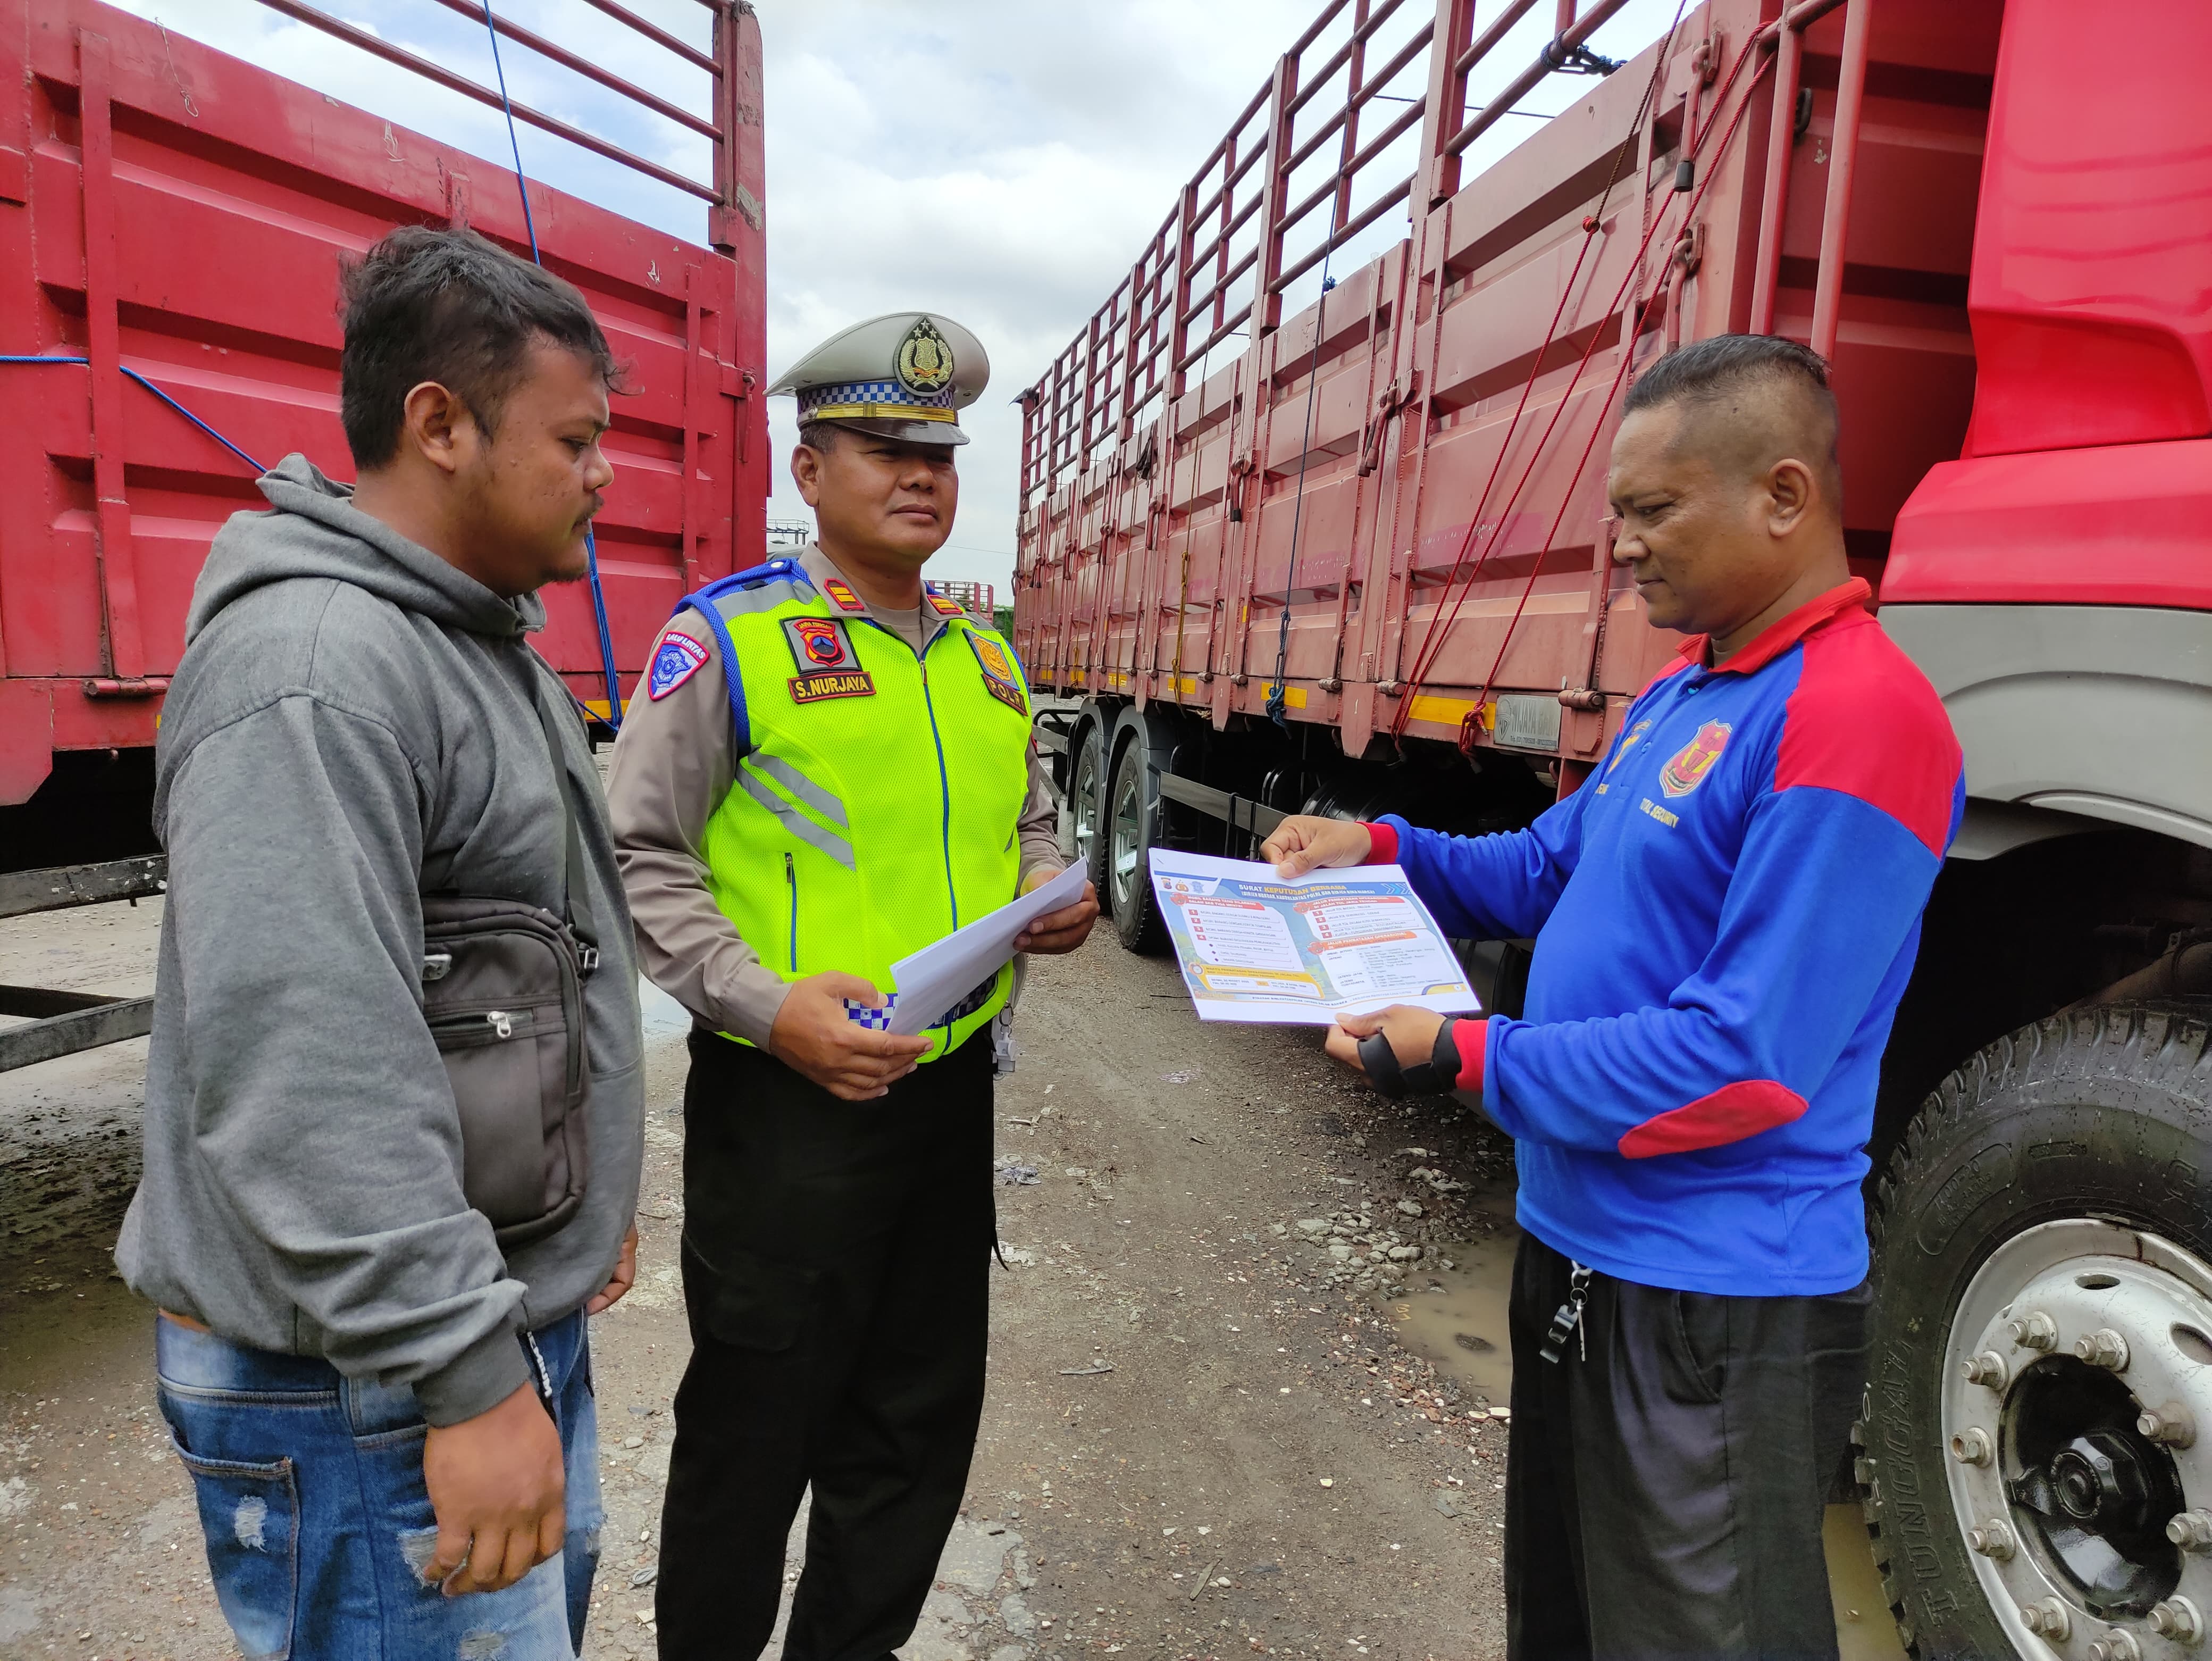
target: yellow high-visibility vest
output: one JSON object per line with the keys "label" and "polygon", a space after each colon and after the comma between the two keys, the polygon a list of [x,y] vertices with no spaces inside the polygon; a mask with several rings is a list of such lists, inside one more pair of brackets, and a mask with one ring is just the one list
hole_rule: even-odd
{"label": "yellow high-visibility vest", "polygon": [[[817,589],[795,563],[780,560],[714,584],[683,602],[714,630],[725,667],[739,757],[733,785],[705,827],[702,850],[715,902],[768,967],[788,982],[832,970],[856,975],[890,992],[892,964],[1015,898],[1020,861],[1017,826],[1027,792],[1031,709],[1021,672],[1006,641],[950,600],[926,593],[922,616],[934,627],[920,654],[901,636]],[[993,1019],[1012,991],[1010,964],[932,1031],[925,1062],[950,1052]]]}

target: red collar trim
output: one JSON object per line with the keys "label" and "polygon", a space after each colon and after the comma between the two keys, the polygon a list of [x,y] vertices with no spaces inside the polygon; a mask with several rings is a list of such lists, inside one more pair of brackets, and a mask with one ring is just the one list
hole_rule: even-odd
{"label": "red collar trim", "polygon": [[[1784,617],[1761,632],[1712,672],[1753,674],[1808,635],[1829,624],[1850,608],[1862,605],[1873,596],[1869,583],[1856,576]],[[1712,668],[1709,662],[1711,636],[1701,633],[1686,638],[1678,654],[1699,667]]]}

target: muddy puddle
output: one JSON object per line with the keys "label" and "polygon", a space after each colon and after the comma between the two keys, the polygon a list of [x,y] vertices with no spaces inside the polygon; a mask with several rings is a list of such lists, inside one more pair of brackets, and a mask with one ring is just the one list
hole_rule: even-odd
{"label": "muddy puddle", "polygon": [[[1512,1372],[1506,1315],[1512,1262],[1519,1240],[1510,1189],[1470,1195],[1470,1214],[1490,1226],[1471,1238],[1431,1247],[1413,1284],[1424,1288],[1387,1305],[1399,1341],[1468,1390],[1501,1407],[1509,1400]],[[1828,1506],[1822,1528],[1841,1661],[1905,1661],[1856,1506]]]}
{"label": "muddy puddle", "polygon": [[1431,1248],[1412,1284],[1423,1288],[1387,1306],[1401,1344],[1431,1361],[1449,1377],[1498,1407],[1506,1404],[1512,1375],[1506,1317],[1511,1267],[1522,1233],[1514,1224],[1511,1189],[1508,1189],[1470,1194],[1468,1214],[1492,1226],[1473,1238]]}

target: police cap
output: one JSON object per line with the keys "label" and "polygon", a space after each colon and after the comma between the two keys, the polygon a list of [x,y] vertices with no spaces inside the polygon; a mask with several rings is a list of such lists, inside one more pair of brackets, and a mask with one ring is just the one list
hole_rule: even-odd
{"label": "police cap", "polygon": [[957,424],[957,411],[976,400],[987,385],[990,366],[981,342],[968,329],[938,313],[905,312],[880,316],[850,326],[813,349],[769,388],[769,395],[796,395],[800,423],[826,422],[916,444],[958,445],[969,441]]}

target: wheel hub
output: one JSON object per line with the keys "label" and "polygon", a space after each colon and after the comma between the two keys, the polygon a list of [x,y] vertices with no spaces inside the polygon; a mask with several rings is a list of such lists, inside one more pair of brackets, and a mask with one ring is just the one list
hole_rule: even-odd
{"label": "wheel hub", "polygon": [[1086,741],[1079,752],[1077,771],[1071,802],[1076,859],[1079,866],[1090,870],[1103,817],[1104,784],[1099,767],[1096,764],[1094,746]]}
{"label": "wheel hub", "polygon": [[1133,902],[1138,864],[1145,846],[1140,790],[1142,768],[1134,765],[1122,768],[1115,792],[1110,849],[1110,873],[1118,914],[1124,913]]}
{"label": "wheel hub", "polygon": [[[2053,1458],[2045,1480],[2056,1488],[2058,1500],[2068,1515],[2077,1522],[2102,1530],[2139,1526],[2144,1508],[2146,1482],[2133,1451],[2111,1445],[2114,1439],[2102,1434],[2094,1438],[2077,1438]],[[2021,1486],[2046,1475],[2039,1468],[2024,1474]]]}
{"label": "wheel hub", "polygon": [[2167,1533],[2176,1517],[2212,1500],[2212,1466],[2203,1449],[2152,1434],[2174,1414],[2199,1422],[2212,1408],[2212,1267],[2169,1242],[2108,1223],[2084,1220],[2043,1224],[2006,1242],[1978,1272],[1958,1307],[1948,1338],[1942,1413],[1952,1508],[1984,1594],[2021,1655],[2173,1661],[2202,1655],[2196,1611],[2212,1606],[2212,1555],[2185,1548]]}
{"label": "wheel hub", "polygon": [[[2005,1416],[2021,1469],[2010,1483],[2014,1512],[2023,1530],[2071,1583],[2077,1601],[2089,1612],[2110,1619],[2144,1616],[2179,1584],[2183,1554],[2165,1535],[2165,1523],[2183,1509],[2181,1485],[2172,1457],[2134,1430],[2132,1402],[2113,1379],[2069,1378],[2081,1365],[2055,1358],[2025,1375]],[[2045,1460],[2030,1463],[2052,1442],[2086,1418],[2099,1421],[2085,1433],[2072,1435]]]}

